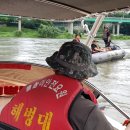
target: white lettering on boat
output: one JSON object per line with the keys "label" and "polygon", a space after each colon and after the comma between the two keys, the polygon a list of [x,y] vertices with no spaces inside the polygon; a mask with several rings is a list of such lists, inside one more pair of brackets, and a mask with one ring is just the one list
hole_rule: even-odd
{"label": "white lettering on boat", "polygon": [[39,87],[42,87],[47,88],[52,91],[56,94],[56,98],[58,99],[62,97],[67,95],[68,94],[66,89],[65,91],[63,88],[63,84],[59,83],[59,81],[58,80],[50,79],[42,79],[44,80],[40,80],[34,83],[30,84],[26,87],[26,92],[28,92]]}

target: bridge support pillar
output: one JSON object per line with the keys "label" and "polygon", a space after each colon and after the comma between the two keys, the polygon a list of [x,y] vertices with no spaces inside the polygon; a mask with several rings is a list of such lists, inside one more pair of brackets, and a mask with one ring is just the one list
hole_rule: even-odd
{"label": "bridge support pillar", "polygon": [[115,24],[113,24],[113,32],[112,32],[115,36]]}
{"label": "bridge support pillar", "polygon": [[21,15],[18,19],[18,31],[21,31]]}
{"label": "bridge support pillar", "polygon": [[68,27],[68,32],[71,34],[73,34],[73,22],[68,22],[68,26],[67,29]]}
{"label": "bridge support pillar", "polygon": [[117,23],[117,34],[119,37],[120,33],[120,23]]}

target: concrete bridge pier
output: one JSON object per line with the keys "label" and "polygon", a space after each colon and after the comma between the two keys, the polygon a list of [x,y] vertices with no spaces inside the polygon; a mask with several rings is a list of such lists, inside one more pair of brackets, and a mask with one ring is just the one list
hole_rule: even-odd
{"label": "concrete bridge pier", "polygon": [[68,31],[71,35],[72,33],[73,35],[73,22],[68,22],[68,27],[67,25]]}
{"label": "concrete bridge pier", "polygon": [[117,36],[121,35],[120,34],[120,23],[117,23]]}
{"label": "concrete bridge pier", "polygon": [[115,36],[116,25],[114,24],[113,24],[113,28],[112,32]]}
{"label": "concrete bridge pier", "polygon": [[21,19],[22,19],[20,15],[18,18],[18,31],[21,31]]}
{"label": "concrete bridge pier", "polygon": [[119,36],[120,34],[120,23],[115,23],[117,24],[113,24],[113,27],[112,34]]}

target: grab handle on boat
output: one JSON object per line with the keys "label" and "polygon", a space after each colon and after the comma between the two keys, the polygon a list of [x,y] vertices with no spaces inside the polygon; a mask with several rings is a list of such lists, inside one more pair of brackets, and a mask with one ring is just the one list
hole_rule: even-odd
{"label": "grab handle on boat", "polygon": [[92,84],[86,80],[85,81],[84,83],[94,90],[96,91],[107,101],[115,108],[125,117],[128,119],[130,119],[130,117],[122,110],[109,99],[97,88]]}

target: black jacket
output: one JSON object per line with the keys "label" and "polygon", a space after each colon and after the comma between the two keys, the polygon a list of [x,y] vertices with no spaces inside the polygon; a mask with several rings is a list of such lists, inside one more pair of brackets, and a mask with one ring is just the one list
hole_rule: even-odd
{"label": "black jacket", "polygon": [[94,103],[88,99],[87,99],[83,96],[80,95],[73,103],[71,109],[70,107],[69,116],[70,123],[73,129],[74,130],[114,130],[114,129],[111,125],[107,120],[105,116],[104,115]]}

